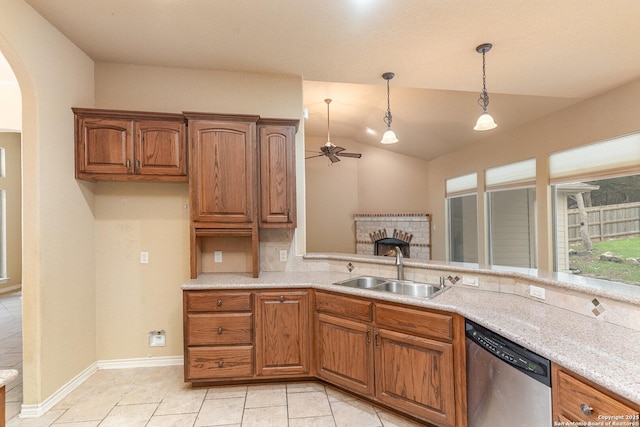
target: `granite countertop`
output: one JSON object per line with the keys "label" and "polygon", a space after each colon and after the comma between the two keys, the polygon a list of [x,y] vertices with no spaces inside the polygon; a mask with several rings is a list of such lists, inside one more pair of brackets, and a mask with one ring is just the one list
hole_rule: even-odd
{"label": "granite countertop", "polygon": [[11,369],[7,369],[9,370],[0,370],[0,387],[3,387],[15,379],[18,375],[19,374],[17,370]]}
{"label": "granite countertop", "polygon": [[264,272],[258,279],[242,274],[205,274],[182,285],[182,290],[215,289],[293,288],[308,287],[453,312],[457,313],[599,384],[613,392],[640,405],[640,353],[637,349],[637,344],[640,340],[640,332],[605,322],[516,295],[454,286],[432,299],[428,299],[336,285],[331,284],[359,275],[335,272]]}

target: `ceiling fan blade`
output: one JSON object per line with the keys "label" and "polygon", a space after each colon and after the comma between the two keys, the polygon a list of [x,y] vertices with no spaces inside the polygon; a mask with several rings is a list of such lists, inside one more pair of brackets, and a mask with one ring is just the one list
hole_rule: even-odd
{"label": "ceiling fan blade", "polygon": [[336,153],[337,156],[347,157],[354,158],[361,158],[363,154],[359,153],[355,153],[343,152],[339,152],[341,153]]}
{"label": "ceiling fan blade", "polygon": [[305,158],[305,159],[309,159],[318,157],[322,157],[326,155],[324,153],[320,153],[318,154],[306,157]]}
{"label": "ceiling fan blade", "polygon": [[330,159],[331,163],[335,163],[340,161],[340,160],[335,154],[331,153],[326,156]]}

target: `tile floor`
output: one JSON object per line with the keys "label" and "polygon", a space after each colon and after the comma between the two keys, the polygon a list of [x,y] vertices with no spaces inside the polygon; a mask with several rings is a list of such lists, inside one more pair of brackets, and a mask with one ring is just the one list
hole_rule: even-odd
{"label": "tile floor", "polygon": [[20,373],[17,379],[5,386],[6,395],[6,418],[10,419],[14,417],[19,413],[22,401],[22,307],[21,292],[15,292],[7,294],[0,294],[0,369],[17,369]]}
{"label": "tile floor", "polygon": [[[73,426],[77,427],[140,426],[154,427],[163,426],[255,426],[264,427],[333,426],[337,427],[400,426],[405,427],[417,425],[320,383],[314,382],[191,389],[182,379],[182,366],[99,370],[45,414],[36,419],[21,419],[17,417],[22,399],[21,377],[7,387],[7,427],[24,426]],[[20,294],[0,296],[0,367],[8,367],[21,370],[21,339]]]}

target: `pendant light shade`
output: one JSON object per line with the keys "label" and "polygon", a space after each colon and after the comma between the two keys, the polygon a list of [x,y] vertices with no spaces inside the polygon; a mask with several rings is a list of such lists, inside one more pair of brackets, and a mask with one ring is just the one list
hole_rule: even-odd
{"label": "pendant light shade", "polygon": [[494,129],[497,125],[492,116],[488,112],[484,111],[479,117],[473,130],[481,131]]}
{"label": "pendant light shade", "polygon": [[389,92],[390,94],[389,85],[389,81],[396,75],[392,72],[388,72],[381,75],[387,82],[387,101],[388,107],[384,117],[384,121],[387,126],[387,128],[383,135],[381,142],[383,144],[390,144],[397,143],[398,139],[395,134],[391,127],[392,117],[390,107],[390,101]]}
{"label": "pendant light shade", "polygon": [[480,131],[484,131],[496,128],[497,126],[493,118],[487,111],[487,107],[489,103],[489,97],[486,88],[486,69],[485,54],[492,48],[492,44],[487,43],[476,46],[476,51],[482,54],[483,58],[483,89],[478,100],[478,104],[482,107],[483,111],[476,123],[473,130]]}

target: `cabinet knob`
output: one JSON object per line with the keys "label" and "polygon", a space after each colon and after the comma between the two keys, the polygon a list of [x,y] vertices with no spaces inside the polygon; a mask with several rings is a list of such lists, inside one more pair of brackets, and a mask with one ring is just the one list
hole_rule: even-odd
{"label": "cabinet knob", "polygon": [[222,334],[223,330],[222,326],[221,328],[220,326],[217,330],[218,334]]}
{"label": "cabinet knob", "polygon": [[592,415],[594,411],[593,408],[585,404],[581,404],[580,407],[581,410],[584,415]]}
{"label": "cabinet knob", "polygon": [[220,299],[218,300],[217,301],[217,306],[221,306],[222,304],[222,300]]}
{"label": "cabinet knob", "polygon": [[285,299],[283,295],[281,295],[279,299],[281,301],[279,302],[284,302]]}
{"label": "cabinet knob", "polygon": [[222,368],[224,364],[224,363],[221,359],[218,363],[218,367]]}

